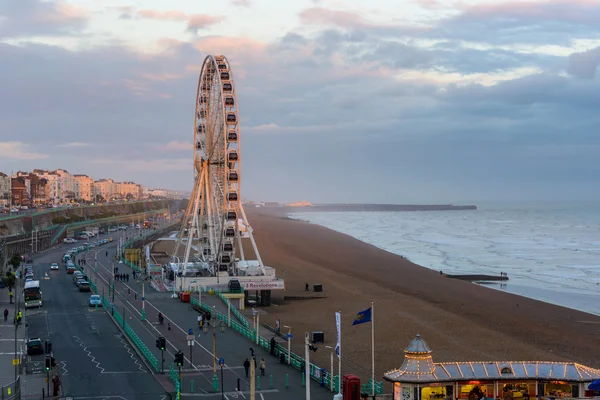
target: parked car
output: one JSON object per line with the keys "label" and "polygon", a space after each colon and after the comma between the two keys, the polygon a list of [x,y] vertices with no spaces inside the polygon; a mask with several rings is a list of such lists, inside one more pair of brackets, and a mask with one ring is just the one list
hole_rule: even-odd
{"label": "parked car", "polygon": [[89,283],[90,282],[85,281],[81,281],[78,286],[80,292],[89,292],[91,291],[91,287]]}
{"label": "parked car", "polygon": [[74,238],[72,238],[68,237],[63,239],[63,243],[75,243],[78,241]]}

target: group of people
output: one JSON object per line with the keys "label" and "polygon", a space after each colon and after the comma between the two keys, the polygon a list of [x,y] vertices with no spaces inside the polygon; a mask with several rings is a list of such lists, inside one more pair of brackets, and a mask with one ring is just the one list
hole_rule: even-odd
{"label": "group of people", "polygon": [[[261,358],[260,365],[259,363],[260,370],[260,374],[261,376],[265,376],[266,364],[265,358]],[[245,369],[246,378],[248,378],[251,365],[250,361],[247,357],[246,359],[243,364],[243,365]],[[252,354],[251,356],[254,366],[255,370],[257,366],[256,357],[254,353],[253,349],[251,349]]]}
{"label": "group of people", "polygon": [[128,282],[129,280],[129,273],[117,274],[116,272],[115,276],[115,280],[119,281]]}

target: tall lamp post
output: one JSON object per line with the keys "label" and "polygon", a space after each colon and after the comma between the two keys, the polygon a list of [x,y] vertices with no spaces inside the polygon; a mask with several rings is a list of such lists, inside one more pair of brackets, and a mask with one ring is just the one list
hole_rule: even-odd
{"label": "tall lamp post", "polygon": [[330,378],[330,391],[333,392],[334,390],[334,370],[333,372],[334,364],[334,354],[335,348],[331,346],[325,346],[325,348],[330,349],[330,374],[329,372]]}
{"label": "tall lamp post", "polygon": [[291,365],[291,340],[293,336],[291,332],[292,330],[292,328],[290,326],[284,325],[285,326],[283,327],[288,329],[288,333],[286,334],[287,342],[288,357],[287,361],[288,365]]}
{"label": "tall lamp post", "polygon": [[[213,327],[213,387],[215,391],[218,389],[217,364],[217,357],[216,353],[217,345],[217,323]],[[221,332],[224,333],[225,329],[225,324],[221,321],[219,321],[218,326]],[[208,324],[204,324],[202,329],[207,335],[209,329]]]}

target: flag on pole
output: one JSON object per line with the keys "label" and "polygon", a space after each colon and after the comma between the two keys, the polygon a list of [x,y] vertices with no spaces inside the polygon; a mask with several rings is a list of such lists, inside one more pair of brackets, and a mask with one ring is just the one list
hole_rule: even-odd
{"label": "flag on pole", "polygon": [[372,308],[370,307],[367,309],[359,312],[356,317],[352,324],[352,326],[370,322],[372,321]]}
{"label": "flag on pole", "polygon": [[335,350],[336,355],[340,358],[341,358],[341,316],[340,312],[336,312],[335,315],[336,319],[337,339]]}

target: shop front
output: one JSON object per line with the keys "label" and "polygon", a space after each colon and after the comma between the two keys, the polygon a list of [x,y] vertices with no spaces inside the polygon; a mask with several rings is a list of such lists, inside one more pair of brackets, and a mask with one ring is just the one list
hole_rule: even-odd
{"label": "shop front", "polygon": [[405,350],[405,358],[401,367],[386,373],[384,379],[393,383],[393,396],[394,400],[516,400],[528,400],[532,398],[545,398],[549,399],[566,398],[583,398],[592,392],[587,388],[591,382],[600,379],[600,371],[577,363],[561,362],[533,362],[509,361],[433,363],[431,348],[418,334]]}

